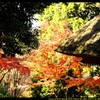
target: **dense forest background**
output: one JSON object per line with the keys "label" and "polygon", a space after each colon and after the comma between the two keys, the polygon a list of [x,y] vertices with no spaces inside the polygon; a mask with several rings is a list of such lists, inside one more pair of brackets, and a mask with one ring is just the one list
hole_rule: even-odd
{"label": "dense forest background", "polygon": [[[0,81],[1,85],[0,96],[3,97],[18,97],[48,98],[52,97],[53,98],[79,97],[89,97],[93,98],[96,97],[100,97],[99,89],[100,83],[100,78],[99,65],[91,65],[85,64],[81,62],[82,58],[80,57],[65,55],[54,51],[56,47],[61,44],[61,42],[74,33],[86,23],[100,13],[100,2],[5,2],[0,2],[0,48],[5,52],[1,52],[0,63],[0,74],[1,78]],[[32,20],[36,20],[40,23],[40,26],[36,28],[32,31]],[[38,17],[35,19],[33,15],[38,14]]]}

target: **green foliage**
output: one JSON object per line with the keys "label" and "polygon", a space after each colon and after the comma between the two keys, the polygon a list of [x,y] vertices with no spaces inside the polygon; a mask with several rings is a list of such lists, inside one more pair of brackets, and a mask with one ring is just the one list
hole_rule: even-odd
{"label": "green foliage", "polygon": [[62,3],[64,2],[60,2],[58,3],[54,3],[49,6],[46,8],[45,8],[43,12],[39,18],[40,21],[45,21],[45,19],[46,19],[50,20],[48,21],[59,22],[59,23],[67,19],[69,22],[69,27],[75,32],[77,30],[89,20],[92,19],[92,18],[100,13],[100,7],[96,5],[100,5],[100,3],[96,2],[91,3],[93,2],[68,2]]}
{"label": "green foliage", "polygon": [[100,65],[94,65],[92,66],[93,70],[89,73],[91,73],[91,76],[100,76]]}
{"label": "green foliage", "polygon": [[35,98],[48,98],[53,96],[49,93],[50,87],[48,86],[36,86],[31,88],[32,92],[32,97]]}
{"label": "green foliage", "polygon": [[56,80],[56,82],[54,86],[50,86],[46,84],[44,85],[38,86],[34,86],[31,88],[32,92],[32,97],[34,98],[38,98],[36,97],[41,98],[52,98],[50,97],[57,98],[62,97],[63,98],[67,97],[67,96],[66,92],[67,94],[66,88],[63,87],[66,85],[64,81],[58,80]]}
{"label": "green foliage", "polygon": [[40,96],[43,98],[50,97],[51,95],[49,92],[50,88],[47,86],[42,86],[41,93],[40,91]]}
{"label": "green foliage", "polygon": [[4,85],[0,84],[0,98],[11,97],[12,97],[8,91],[8,88],[3,86]]}
{"label": "green foliage", "polygon": [[67,97],[67,89],[63,87],[67,84],[62,80],[56,80],[56,82],[54,88],[55,97],[60,98],[58,97],[65,98]]}
{"label": "green foliage", "polygon": [[66,14],[66,5],[62,3],[57,3],[59,4],[54,3],[53,4],[44,9],[44,11],[42,15],[41,16],[43,17],[40,17],[40,20],[43,21],[46,19],[50,20],[49,21],[53,20],[55,22],[61,21],[65,19],[67,15]]}
{"label": "green foliage", "polygon": [[84,92],[85,96],[89,97],[90,98],[99,98],[100,96],[100,89],[97,85],[95,88],[96,89],[92,89],[87,87],[88,88],[84,87]]}
{"label": "green foliage", "polygon": [[80,27],[85,24],[88,20],[87,17],[84,21],[81,17],[73,17],[75,18],[70,18],[68,19],[70,28],[74,31],[78,30],[79,28]]}
{"label": "green foliage", "polygon": [[32,19],[34,14],[36,13],[40,13],[44,7],[45,7],[50,4],[50,2],[46,3],[40,2],[42,3],[38,2],[0,2],[0,48],[3,48],[5,53],[11,55],[9,54],[14,55],[15,53],[22,54],[29,51],[31,50],[29,49],[36,48],[34,49],[38,48],[38,42],[37,35],[36,33],[32,33],[31,30],[31,24],[32,26],[31,19]]}

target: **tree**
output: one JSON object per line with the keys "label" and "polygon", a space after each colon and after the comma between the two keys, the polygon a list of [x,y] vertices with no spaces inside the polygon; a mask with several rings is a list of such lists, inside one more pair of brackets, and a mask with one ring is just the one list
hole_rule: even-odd
{"label": "tree", "polygon": [[51,2],[46,3],[42,2],[0,2],[0,48],[3,48],[4,52],[9,55],[15,55],[15,53],[23,54],[23,52],[27,52],[28,51],[32,48],[38,48],[38,43],[37,34],[32,33],[30,29],[31,27],[31,20],[33,16],[33,14],[38,13],[40,13],[43,9],[45,7],[51,3]]}
{"label": "tree", "polygon": [[[43,40],[39,43],[41,44],[38,50],[39,51],[34,52],[33,50],[33,55],[31,54],[32,57],[28,56],[28,59],[32,60],[33,64],[34,71],[38,71],[37,72],[33,80],[33,85],[32,83],[33,89],[32,87],[33,94],[33,98],[36,90],[37,88],[38,94],[35,95],[36,97],[37,95],[42,97],[45,95],[45,97],[49,95],[53,96],[54,97],[70,97],[75,96],[73,97],[86,96],[90,96],[86,93],[88,93],[90,89],[92,91],[94,95],[95,92],[99,92],[98,86],[99,88],[100,84],[100,77],[94,76],[93,78],[90,74],[93,70],[92,71],[92,66],[86,65],[80,62],[83,59],[81,58],[77,58],[71,57],[67,55],[66,56],[64,55],[59,56],[60,54],[58,56],[57,52],[54,52],[54,48],[58,45],[66,38],[68,33],[72,34],[72,32],[68,30],[68,24],[72,30],[75,31],[82,25],[87,21],[91,19],[94,16],[98,14],[99,14],[99,7],[95,6],[97,4],[95,3],[89,3],[87,2],[85,6],[85,3],[65,3],[67,4],[61,3],[53,4],[44,9],[44,11],[40,17],[40,21],[43,23],[41,27],[40,28],[40,41],[41,39]],[[47,86],[48,84],[48,87],[44,88],[45,84]],[[93,85],[96,84],[97,86],[97,90],[96,88],[95,90],[96,86]],[[47,91],[44,93],[43,89],[44,90]],[[84,14],[85,10],[87,13]],[[87,86],[86,87],[86,88],[83,87]],[[65,92],[66,90],[67,92],[67,93]],[[53,85],[51,84],[54,83]],[[98,94],[95,96],[96,97]],[[34,63],[35,61],[35,65]],[[40,91],[40,95],[39,93]]]}
{"label": "tree", "polygon": [[41,21],[45,21],[45,19],[49,19],[47,20],[52,21],[58,22],[56,21],[60,22],[66,19],[68,19],[69,25],[70,28],[75,32],[77,30],[84,24],[89,20],[92,19],[92,18],[100,13],[100,3],[96,2],[66,2],[62,3],[64,2],[60,2],[58,3],[54,3],[49,6],[46,8],[44,10],[39,19]]}

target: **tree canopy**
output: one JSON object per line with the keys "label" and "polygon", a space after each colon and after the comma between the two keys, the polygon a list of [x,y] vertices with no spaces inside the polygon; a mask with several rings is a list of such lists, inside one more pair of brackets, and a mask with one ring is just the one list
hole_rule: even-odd
{"label": "tree canopy", "polygon": [[34,14],[36,13],[40,13],[43,9],[44,8],[52,2],[0,2],[0,48],[3,48],[4,52],[9,55],[9,54],[12,55],[16,53],[20,54],[24,54],[22,53],[28,51],[32,48],[36,48],[38,47],[38,43],[37,34],[32,33],[30,29],[31,29],[31,24],[32,26],[31,19],[32,19]]}
{"label": "tree canopy", "polygon": [[61,25],[65,19],[68,19],[69,24],[70,28],[74,31],[78,29],[81,26],[87,21],[94,17],[95,15],[99,14],[100,10],[100,6],[99,8],[100,3],[96,2],[81,2],[83,3],[77,2],[0,2],[0,48],[4,48],[3,49],[6,54],[16,54],[14,53],[22,54],[29,51],[33,48],[37,49],[39,45],[37,36],[38,34],[31,31],[31,26],[32,24],[31,19],[32,19],[34,14],[38,13],[42,13],[41,16],[40,20],[42,21],[46,19],[47,19],[50,21],[59,22]]}
{"label": "tree canopy", "polygon": [[78,30],[80,26],[81,27],[84,24],[89,20],[92,19],[92,18],[100,13],[100,3],[96,2],[60,2],[58,3],[54,3],[49,6],[46,8],[45,8],[43,12],[39,18],[40,21],[45,21],[47,18],[49,21],[60,22],[61,22],[67,19],[69,23],[69,27],[74,31]]}

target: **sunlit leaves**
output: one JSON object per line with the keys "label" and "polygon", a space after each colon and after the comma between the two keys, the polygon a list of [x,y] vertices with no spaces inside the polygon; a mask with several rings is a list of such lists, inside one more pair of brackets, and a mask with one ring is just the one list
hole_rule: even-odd
{"label": "sunlit leaves", "polygon": [[49,21],[53,20],[53,22],[57,22],[61,21],[65,19],[67,15],[66,12],[67,8],[66,10],[67,7],[64,3],[60,2],[61,3],[56,3],[51,5],[44,9],[44,11],[42,15],[43,17],[38,18],[42,21],[45,21],[43,20],[48,19]]}
{"label": "sunlit leaves", "polygon": [[11,71],[9,70],[13,69],[17,69],[20,73],[21,71],[21,75],[23,73],[24,74],[30,74],[30,71],[28,67],[25,67],[19,63],[17,59],[9,56],[7,56],[4,58],[0,57],[0,66],[1,70],[3,68],[5,70]]}
{"label": "sunlit leaves", "polygon": [[[73,33],[69,28],[69,26],[75,31],[80,27],[87,21],[88,21],[88,17],[87,19],[83,19],[83,17],[76,16],[80,11],[84,11],[86,6],[85,3],[68,3],[68,6],[67,6],[62,3],[56,4],[57,3],[53,4],[47,8],[45,8],[45,9],[41,16],[39,21],[42,22],[42,23],[39,29],[40,34],[39,37],[40,46],[39,46],[38,50],[32,50],[29,55],[28,54],[25,60],[27,65],[27,62],[31,62],[29,65],[31,68],[33,72],[37,73],[35,77],[34,75],[34,73],[32,78],[38,80],[33,82],[31,85],[32,87],[43,86],[47,84],[50,86],[49,81],[54,84],[52,87],[53,88],[49,91],[53,91],[52,93],[54,93],[54,86],[56,87],[57,84],[58,88],[60,86],[67,88],[74,87],[72,86],[77,86],[79,91],[83,89],[79,87],[80,85],[90,87],[95,83],[91,76],[87,77],[82,77],[92,70],[90,66],[84,65],[86,64],[81,63],[82,59],[81,57],[75,57],[61,54],[54,51],[57,46],[65,39]],[[63,81],[66,84],[59,83],[59,86],[58,85],[55,81]],[[92,82],[93,80],[93,83],[90,83],[90,81]],[[73,16],[69,15],[72,14]],[[76,11],[78,10],[78,12]],[[77,7],[77,10],[76,9]],[[75,11],[77,12],[74,12]],[[85,71],[86,69],[86,72]]]}

